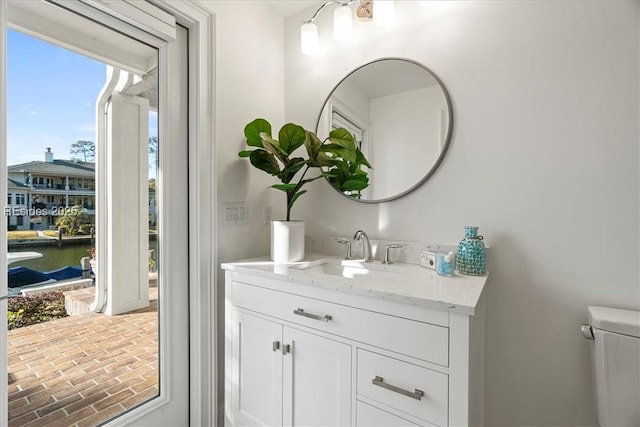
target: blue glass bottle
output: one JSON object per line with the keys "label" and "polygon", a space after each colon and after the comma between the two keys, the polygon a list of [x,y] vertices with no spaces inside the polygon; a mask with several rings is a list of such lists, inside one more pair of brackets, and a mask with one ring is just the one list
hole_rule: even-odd
{"label": "blue glass bottle", "polygon": [[458,246],[457,259],[457,269],[459,273],[469,275],[483,275],[486,271],[486,257],[485,246],[483,242],[483,236],[478,235],[478,227],[472,226],[465,226],[465,238],[461,240]]}

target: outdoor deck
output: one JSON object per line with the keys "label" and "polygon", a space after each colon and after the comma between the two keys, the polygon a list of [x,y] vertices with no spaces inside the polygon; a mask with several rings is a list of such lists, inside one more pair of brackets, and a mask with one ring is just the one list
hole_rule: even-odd
{"label": "outdoor deck", "polygon": [[150,304],[148,308],[121,315],[111,316],[93,313],[75,316],[11,330],[8,335],[8,348],[9,380],[8,384],[9,418],[9,427],[62,426],[67,427],[94,426],[130,409],[158,394],[157,288],[150,288]]}

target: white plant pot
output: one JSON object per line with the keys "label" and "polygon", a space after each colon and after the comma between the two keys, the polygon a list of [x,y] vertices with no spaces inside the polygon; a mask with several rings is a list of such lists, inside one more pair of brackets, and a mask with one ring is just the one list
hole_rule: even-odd
{"label": "white plant pot", "polygon": [[98,267],[97,260],[93,259],[91,259],[90,262],[91,269],[93,273],[95,278],[97,279],[98,275]]}
{"label": "white plant pot", "polygon": [[284,263],[300,261],[304,259],[305,247],[305,225],[304,221],[271,221],[271,260],[277,263]]}

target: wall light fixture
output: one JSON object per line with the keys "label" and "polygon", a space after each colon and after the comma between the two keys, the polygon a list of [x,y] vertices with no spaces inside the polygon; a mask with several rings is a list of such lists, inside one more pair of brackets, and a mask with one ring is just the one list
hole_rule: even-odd
{"label": "wall light fixture", "polygon": [[353,13],[350,5],[357,2],[356,11],[356,16],[359,21],[372,21],[377,25],[383,26],[392,22],[394,14],[394,0],[346,0],[344,1],[328,1],[320,6],[308,21],[303,21],[301,28],[301,50],[304,55],[313,55],[319,53],[318,28],[314,22],[320,13],[329,5],[339,5],[334,11],[333,28],[333,38],[337,41],[343,41],[347,40],[351,37],[353,29]]}

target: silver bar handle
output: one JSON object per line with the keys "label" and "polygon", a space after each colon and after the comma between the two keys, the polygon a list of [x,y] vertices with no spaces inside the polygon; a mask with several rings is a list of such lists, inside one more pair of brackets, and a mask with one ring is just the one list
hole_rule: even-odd
{"label": "silver bar handle", "polygon": [[280,342],[276,340],[277,341],[273,341],[272,346],[272,351],[276,352],[279,348],[280,350]]}
{"label": "silver bar handle", "polygon": [[286,354],[291,352],[291,346],[288,344],[286,344],[282,346],[282,351],[283,355],[287,355]]}
{"label": "silver bar handle", "polygon": [[313,319],[328,322],[333,318],[329,315],[318,315],[305,312],[302,308],[298,308],[293,311],[293,312],[296,316],[297,315]]}
{"label": "silver bar handle", "polygon": [[372,379],[372,384],[400,394],[420,401],[424,395],[423,391],[416,389],[412,392],[396,386],[385,383],[383,378],[378,376],[374,376],[376,378]]}

